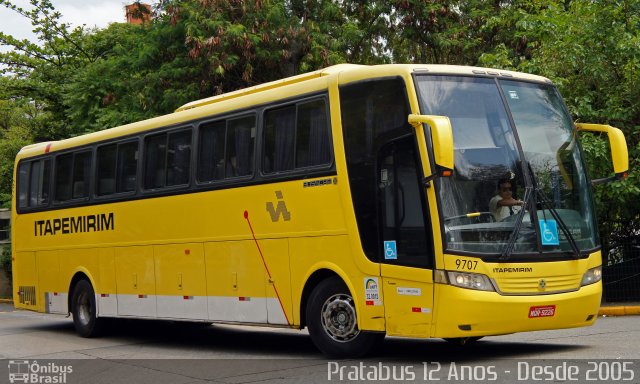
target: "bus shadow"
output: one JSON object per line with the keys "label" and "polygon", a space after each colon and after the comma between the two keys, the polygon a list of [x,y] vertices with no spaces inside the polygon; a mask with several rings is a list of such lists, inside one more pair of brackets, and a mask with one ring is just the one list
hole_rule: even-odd
{"label": "bus shadow", "polygon": [[[229,326],[159,321],[129,320],[118,319],[111,322],[104,337],[111,341],[121,340],[125,343],[146,344],[169,349],[187,349],[195,356],[207,357],[212,355],[236,355],[240,358],[258,355],[279,358],[296,358],[325,359],[314,346],[308,334],[304,331],[281,330],[258,327],[248,327],[236,328]],[[450,343],[440,339],[411,339],[387,337],[381,345],[363,360],[368,361],[382,361],[419,363],[427,361],[449,361],[464,362],[485,361],[495,359],[512,359],[533,357],[540,358],[545,355],[571,352],[589,348],[589,346],[562,344],[549,344],[542,342],[520,342],[485,339],[463,346]],[[71,337],[76,337],[72,321],[50,323],[24,327],[28,328],[67,334]]]}

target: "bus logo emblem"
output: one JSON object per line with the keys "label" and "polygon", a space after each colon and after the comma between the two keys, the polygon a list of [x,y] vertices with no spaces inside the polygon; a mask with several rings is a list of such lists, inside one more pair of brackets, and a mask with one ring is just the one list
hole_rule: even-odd
{"label": "bus logo emblem", "polygon": [[546,281],[543,279],[541,279],[538,284],[540,289],[543,290],[546,288]]}
{"label": "bus logo emblem", "polygon": [[280,220],[281,216],[285,221],[289,221],[291,219],[291,215],[287,208],[281,191],[275,191],[276,197],[278,200],[276,205],[272,202],[266,202],[266,210],[269,212],[272,222],[276,222]]}

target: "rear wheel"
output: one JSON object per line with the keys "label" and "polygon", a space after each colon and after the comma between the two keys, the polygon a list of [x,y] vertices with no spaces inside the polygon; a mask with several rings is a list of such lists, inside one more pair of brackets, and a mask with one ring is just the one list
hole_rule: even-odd
{"label": "rear wheel", "polygon": [[384,337],[384,333],[365,332],[358,329],[355,303],[348,289],[342,280],[337,277],[332,277],[321,282],[311,293],[306,309],[307,326],[313,342],[320,351],[329,357],[336,358],[358,357],[364,355],[377,345]]}
{"label": "rear wheel", "polygon": [[76,285],[73,291],[71,303],[73,319],[76,332],[83,337],[95,337],[99,336],[103,333],[105,325],[105,319],[97,318],[97,310],[95,294],[92,285],[86,280],[80,280]]}

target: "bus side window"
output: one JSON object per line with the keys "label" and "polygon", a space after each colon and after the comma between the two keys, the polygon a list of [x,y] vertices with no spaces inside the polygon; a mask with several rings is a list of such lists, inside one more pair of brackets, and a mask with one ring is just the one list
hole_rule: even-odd
{"label": "bus side window", "polygon": [[116,168],[117,144],[110,144],[98,148],[97,153],[97,195],[101,196],[115,193],[116,189]]}
{"label": "bus side window", "polygon": [[89,196],[90,182],[91,158],[92,156],[91,152],[74,153],[73,176],[73,190],[72,199],[85,198]]}
{"label": "bus side window", "polygon": [[137,178],[138,142],[136,141],[122,143],[110,144],[99,147],[97,151],[97,163],[96,168],[97,172],[96,195],[101,196],[118,193],[135,191]]}
{"label": "bus side window", "polygon": [[224,158],[225,144],[226,124],[225,120],[203,124],[200,128],[199,139],[198,162],[197,178],[198,182],[209,182],[217,180],[222,180],[224,177]]}
{"label": "bus side window", "polygon": [[57,157],[55,163],[55,201],[62,202],[72,199],[72,195],[71,191],[73,158],[73,154],[65,154]]}
{"label": "bus side window", "polygon": [[296,144],[296,168],[306,167],[327,164],[330,162],[330,144],[329,129],[327,121],[325,101],[322,99],[300,104],[298,107],[298,114]]}
{"label": "bus side window", "polygon": [[18,173],[18,180],[17,184],[18,196],[18,208],[25,208],[28,206],[29,174],[29,170],[30,162],[23,162],[19,164]]}
{"label": "bus side window", "polygon": [[265,115],[264,144],[264,153],[263,170],[267,173],[286,171],[294,169],[294,164],[296,129],[296,109],[295,105],[285,107],[268,111]]}
{"label": "bus side window", "polygon": [[135,191],[137,184],[137,172],[138,150],[138,141],[123,143],[118,145],[117,166],[117,179],[116,188],[118,193]]}
{"label": "bus side window", "polygon": [[192,137],[191,130],[185,130],[183,131],[175,132],[170,134],[168,140],[167,171],[166,182],[166,186],[183,185],[189,184],[191,151],[191,139]]}
{"label": "bus side window", "polygon": [[226,139],[225,160],[226,167],[225,178],[251,175],[253,171],[254,148],[256,127],[256,117],[252,115],[228,120],[227,125],[227,135]]}
{"label": "bus side window", "polygon": [[49,202],[50,176],[51,168],[51,159],[43,159],[26,162],[22,162],[19,167],[17,184],[18,192],[18,208],[37,207],[47,206]]}
{"label": "bus side window", "polygon": [[144,184],[145,189],[151,189],[164,187],[165,183],[166,151],[166,141],[167,133],[147,137],[145,140],[145,151]]}
{"label": "bus side window", "polygon": [[331,151],[329,129],[325,99],[317,99],[311,101],[288,105],[270,110],[265,113],[262,168],[265,173],[276,173],[329,164],[331,160]]}

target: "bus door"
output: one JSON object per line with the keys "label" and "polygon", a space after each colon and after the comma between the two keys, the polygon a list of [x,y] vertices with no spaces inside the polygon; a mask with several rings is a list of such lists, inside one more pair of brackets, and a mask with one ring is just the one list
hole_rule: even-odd
{"label": "bus door", "polygon": [[426,197],[421,181],[422,173],[415,136],[409,135],[390,142],[380,148],[378,159],[378,194],[379,198],[378,219],[381,238],[381,271],[385,308],[387,335],[428,337],[430,333],[434,298],[433,271],[433,253]]}

